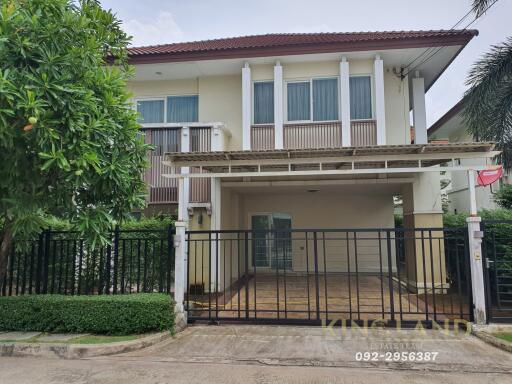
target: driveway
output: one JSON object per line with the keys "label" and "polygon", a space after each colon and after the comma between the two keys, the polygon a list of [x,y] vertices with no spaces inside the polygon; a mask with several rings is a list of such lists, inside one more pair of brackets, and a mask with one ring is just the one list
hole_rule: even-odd
{"label": "driveway", "polygon": [[[376,330],[366,333],[352,329],[343,334],[339,328],[331,331],[316,327],[233,325],[217,326],[193,326],[172,339],[141,351],[120,355],[78,360],[57,360],[30,358],[0,358],[0,383],[165,383],[169,382],[186,383],[204,382],[215,383],[269,383],[278,382],[301,383],[391,383],[482,383],[509,383],[512,372],[512,355],[490,346],[472,336],[461,333],[435,331],[393,330]],[[416,352],[437,352],[435,360],[426,362],[408,361],[409,356],[420,356]],[[386,352],[405,352],[409,352],[405,361],[386,361]],[[376,361],[356,361],[362,357],[358,352],[375,352]]]}

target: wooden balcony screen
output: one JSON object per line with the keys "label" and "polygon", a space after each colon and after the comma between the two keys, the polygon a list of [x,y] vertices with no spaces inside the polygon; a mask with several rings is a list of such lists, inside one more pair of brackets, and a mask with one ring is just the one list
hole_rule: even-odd
{"label": "wooden balcony screen", "polygon": [[251,150],[269,150],[275,148],[274,133],[274,125],[270,124],[271,125],[253,125],[251,128]]}
{"label": "wooden balcony screen", "polygon": [[[211,151],[211,129],[208,127],[201,127],[197,128],[190,128],[189,132],[190,136],[190,152],[206,152]],[[211,190],[210,185],[210,179],[202,178],[191,178],[190,182],[189,201],[193,203],[200,203],[209,202]],[[199,169],[195,168],[190,168],[190,173],[200,173]]]}
{"label": "wooden balcony screen", "polygon": [[330,148],[341,147],[342,143],[341,128],[341,122],[327,122],[325,123],[309,123],[287,124],[284,125],[284,149]]}
{"label": "wooden balcony screen", "polygon": [[149,192],[148,203],[176,203],[178,200],[178,183],[177,179],[170,179],[160,176],[169,171],[162,163],[166,152],[180,152],[181,137],[179,128],[155,128],[153,129],[144,129],[145,139],[146,143],[155,146],[154,150],[149,151],[148,155],[149,167],[144,173],[144,181],[148,184]]}
{"label": "wooden balcony screen", "polygon": [[356,147],[377,145],[377,137],[376,120],[357,120],[355,121],[351,121],[351,144]]}

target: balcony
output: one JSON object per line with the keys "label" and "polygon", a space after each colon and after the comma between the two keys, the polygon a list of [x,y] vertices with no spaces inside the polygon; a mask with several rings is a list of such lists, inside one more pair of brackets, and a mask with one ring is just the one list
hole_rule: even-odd
{"label": "balcony", "polygon": [[[148,204],[166,204],[178,202],[178,180],[166,178],[160,176],[168,171],[162,163],[165,153],[170,152],[181,152],[181,127],[163,127],[161,128],[143,128],[146,143],[152,145],[156,148],[148,153],[148,158],[150,165],[144,174],[144,181],[148,184],[149,188]],[[189,147],[191,152],[211,151],[211,127],[189,127]],[[203,179],[193,178],[190,183],[189,200],[193,203],[205,203],[210,201],[210,183],[209,179]],[[189,171],[193,174],[200,171],[192,167]]]}
{"label": "balcony", "polygon": [[[285,124],[283,128],[283,141],[285,149],[331,148],[342,147],[342,135],[341,122],[337,121],[332,122],[310,123]],[[376,124],[375,120],[355,120],[351,122],[351,134],[352,146],[360,147],[365,146],[372,146],[377,144],[377,137]],[[274,124],[267,125],[253,125],[251,128],[251,146],[252,150],[265,150],[274,149],[275,144],[274,139]]]}

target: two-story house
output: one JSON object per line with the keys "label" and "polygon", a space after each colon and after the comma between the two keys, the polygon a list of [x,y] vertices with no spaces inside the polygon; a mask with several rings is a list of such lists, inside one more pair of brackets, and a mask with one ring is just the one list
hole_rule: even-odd
{"label": "two-story house", "polygon": [[[359,283],[374,287],[382,296],[382,317],[390,313],[388,303],[385,308],[383,294],[393,301],[391,290],[397,277],[406,290],[417,294],[447,290],[444,249],[438,238],[427,246],[413,235],[402,253],[397,243],[383,242],[378,228],[394,228],[393,196],[403,197],[406,228],[442,228],[439,173],[446,169],[466,171],[454,163],[459,158],[484,158],[494,156],[492,143],[434,145],[427,142],[425,93],[477,33],[473,30],[290,34],[273,34],[130,48],[129,57],[137,72],[130,85],[147,142],[157,147],[150,155],[151,167],[145,176],[149,184],[149,205],[152,210],[178,211],[176,260],[186,260],[176,268],[176,301],[181,307],[184,291],[189,290],[188,300],[192,294],[213,293],[224,302],[215,311],[254,317],[260,309],[270,317],[280,317],[284,290],[284,301],[290,300],[286,277],[294,276],[297,295],[295,315],[311,316],[310,277],[316,290],[316,317],[328,302],[327,273],[348,274],[348,279],[335,279],[341,286],[331,292],[351,291],[348,304],[353,312],[352,297],[357,287],[357,307],[360,315]],[[256,294],[258,284],[265,282],[263,274],[272,277],[266,282],[275,287]],[[411,145],[410,110],[413,116],[415,144]],[[350,279],[355,270],[358,286],[354,288]],[[257,297],[267,303],[258,308]],[[265,298],[265,292],[271,292],[273,299]],[[284,288],[280,275],[285,274]],[[358,235],[363,228],[367,235]]]}
{"label": "two-story house", "polygon": [[[451,108],[428,129],[428,137],[432,140],[447,140],[451,143],[465,143],[479,140],[469,133],[462,114],[463,106],[463,99]],[[448,176],[451,183],[447,186],[448,206],[448,211],[456,213],[468,212],[469,208],[469,189],[467,177],[459,172],[455,172]],[[512,177],[509,173],[505,172],[504,176],[497,182],[488,186],[476,186],[476,194],[477,204],[479,209],[496,209],[497,205],[494,199],[494,193],[499,189],[501,185],[512,183]],[[465,165],[493,165],[492,159],[465,159],[460,162]]]}

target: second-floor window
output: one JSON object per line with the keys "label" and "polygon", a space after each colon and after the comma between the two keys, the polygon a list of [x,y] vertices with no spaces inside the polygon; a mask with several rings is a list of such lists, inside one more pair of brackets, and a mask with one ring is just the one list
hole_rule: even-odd
{"label": "second-floor window", "polygon": [[295,81],[287,83],[287,121],[329,121],[338,120],[338,78],[319,78],[306,81]]}
{"label": "second-floor window", "polygon": [[270,124],[274,123],[274,81],[260,81],[254,83],[253,91],[254,105],[254,113],[253,120],[254,124]]}
{"label": "second-floor window", "polygon": [[372,97],[371,76],[351,76],[349,81],[350,93],[350,114],[351,120],[358,120],[371,119],[373,118],[372,111]]}
{"label": "second-floor window", "polygon": [[185,96],[170,96],[166,98],[160,98],[141,100],[137,101],[137,110],[139,114],[138,122],[142,124],[173,123],[198,122],[198,95],[187,95]]}

